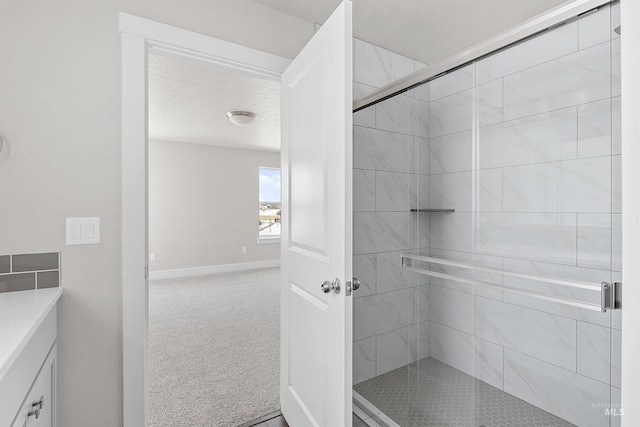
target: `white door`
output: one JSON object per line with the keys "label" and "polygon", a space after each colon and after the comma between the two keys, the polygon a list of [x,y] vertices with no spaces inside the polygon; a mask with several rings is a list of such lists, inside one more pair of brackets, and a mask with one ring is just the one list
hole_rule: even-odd
{"label": "white door", "polygon": [[[341,4],[282,75],[282,229],[281,384],[281,412],[293,427],[351,427],[352,347],[352,298],[345,293],[345,281],[351,281],[352,230],[352,29],[351,0]],[[339,293],[326,286],[327,294],[320,288],[324,281],[339,283]]]}

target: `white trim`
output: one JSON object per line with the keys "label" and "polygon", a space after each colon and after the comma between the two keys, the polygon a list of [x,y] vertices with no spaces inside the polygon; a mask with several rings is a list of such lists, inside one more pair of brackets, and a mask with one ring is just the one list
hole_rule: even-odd
{"label": "white trim", "polygon": [[148,415],[148,290],[146,281],[147,251],[147,90],[147,50],[145,39],[131,34],[122,34],[122,282],[123,410],[124,426],[147,426]]}
{"label": "white trim", "polygon": [[124,13],[119,14],[120,33],[131,34],[144,38],[154,51],[166,53],[213,63],[264,78],[280,82],[280,75],[290,63],[289,59],[254,49],[189,31],[136,16]]}
{"label": "white trim", "polygon": [[257,240],[257,244],[259,245],[266,244],[279,244],[281,241],[281,236],[276,236],[278,237],[264,237],[260,238],[260,236]]}
{"label": "white trim", "polygon": [[280,260],[270,260],[266,261],[261,261],[241,263],[227,264],[188,268],[168,270],[163,270],[150,272],[149,276],[149,280],[156,280],[182,278],[230,272],[245,271],[267,268],[274,268],[280,266]]}
{"label": "white trim", "polygon": [[148,282],[146,276],[148,266],[147,161],[147,56],[149,51],[179,56],[212,63],[262,78],[279,81],[282,73],[289,63],[288,59],[124,13],[119,14],[122,52],[122,265],[123,427],[143,427],[148,425]]}
{"label": "white trim", "polygon": [[622,320],[622,406],[625,414],[620,417],[623,427],[634,427],[640,425],[640,409],[638,405],[640,398],[640,370],[637,365],[640,358],[640,257],[640,194],[637,189],[640,178],[640,169],[638,165],[640,158],[640,96],[640,57],[637,52],[640,41],[640,1],[621,1],[621,45],[622,107],[622,254],[623,305]]}
{"label": "white trim", "polygon": [[496,51],[566,21],[595,8],[609,3],[615,0],[576,0],[560,5],[521,23],[477,44],[420,69],[377,90],[364,97],[354,101],[353,110],[375,103],[400,92],[405,89],[427,81],[441,74]]}

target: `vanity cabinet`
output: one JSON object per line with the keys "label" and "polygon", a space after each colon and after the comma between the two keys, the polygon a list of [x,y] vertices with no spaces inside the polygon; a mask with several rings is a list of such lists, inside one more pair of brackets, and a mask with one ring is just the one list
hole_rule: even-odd
{"label": "vanity cabinet", "polygon": [[[23,291],[0,294],[0,310],[0,321],[5,320],[6,324],[0,323],[0,342],[4,341],[8,344],[0,350],[0,378],[0,427],[56,427],[57,348],[57,300],[62,291]],[[36,292],[33,296],[28,292]],[[22,303],[24,309],[20,309]]]}

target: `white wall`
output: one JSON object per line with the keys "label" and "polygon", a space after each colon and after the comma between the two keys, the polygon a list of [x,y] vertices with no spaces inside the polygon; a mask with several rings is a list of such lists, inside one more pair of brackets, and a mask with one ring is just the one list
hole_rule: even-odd
{"label": "white wall", "polygon": [[[157,261],[150,261],[150,271],[158,271],[272,260],[279,259],[280,244],[257,244],[258,228],[258,167],[280,167],[280,154],[276,152],[229,148],[168,141],[150,141],[149,148],[149,251],[157,253]],[[242,254],[241,247],[247,247],[248,253]]]}
{"label": "white wall", "polygon": [[[125,0],[77,1],[0,0],[0,131],[8,146],[0,156],[0,253],[28,253],[61,251],[64,293],[59,308],[59,425],[66,427],[84,426],[111,427],[122,425],[121,296],[121,71],[118,13],[122,11],[287,57],[294,57],[314,32],[314,26],[247,0],[194,0],[187,3],[168,0]],[[102,243],[98,245],[66,247],[64,243],[65,216],[100,216],[102,221]]]}

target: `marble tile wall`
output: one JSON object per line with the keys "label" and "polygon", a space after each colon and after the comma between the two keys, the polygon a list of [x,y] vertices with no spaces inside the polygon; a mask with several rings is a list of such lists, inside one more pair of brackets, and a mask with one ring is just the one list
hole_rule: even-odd
{"label": "marble tile wall", "polygon": [[[353,207],[354,253],[353,264],[354,276],[359,278],[362,284],[360,289],[354,293],[354,383],[360,382],[428,356],[429,336],[429,286],[427,277],[404,272],[401,268],[400,255],[404,251],[429,247],[428,217],[409,210],[429,206],[429,91],[427,86],[390,99],[354,114],[354,134]],[[356,39],[354,43],[354,99],[361,97],[412,72],[423,65],[408,58]]]}
{"label": "marble tile wall", "polygon": [[[429,208],[456,208],[456,213],[429,217],[429,248],[430,255],[541,276],[550,276],[596,283],[619,279],[621,266],[620,193],[620,139],[619,36],[612,31],[619,23],[619,4],[612,4],[596,12],[430,82],[430,131]],[[620,312],[599,313],[507,292],[481,290],[469,284],[434,278],[430,279],[429,355],[578,425],[599,427],[619,425],[619,419],[605,415],[605,408],[618,404],[620,392]],[[599,303],[599,293],[523,279],[432,265],[431,269],[532,291]]]}
{"label": "marble tile wall", "polygon": [[[605,415],[605,409],[620,404],[620,312],[601,313],[465,283],[407,273],[400,268],[400,252],[407,250],[498,269],[598,283],[621,278],[620,103],[620,38],[613,30],[619,23],[619,4],[614,3],[582,18],[486,58],[354,115],[354,273],[364,284],[354,297],[354,384],[429,355],[575,424],[598,427],[621,425],[618,417]],[[356,99],[417,69],[422,64],[356,39],[354,43],[354,95]],[[599,303],[599,293],[483,272],[431,265],[433,270],[528,290]],[[455,208],[455,214],[411,214],[410,208]]]}

